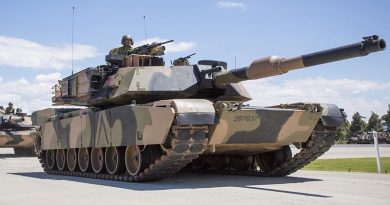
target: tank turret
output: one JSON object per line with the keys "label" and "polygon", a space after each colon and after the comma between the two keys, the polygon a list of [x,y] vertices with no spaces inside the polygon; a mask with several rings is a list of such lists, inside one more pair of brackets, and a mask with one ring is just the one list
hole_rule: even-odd
{"label": "tank turret", "polygon": [[[363,41],[353,44],[287,59],[274,56],[259,59],[252,62],[249,67],[227,70],[227,64],[219,61],[205,60],[199,61],[197,65],[178,64],[167,68],[161,56],[145,55],[149,52],[133,53],[125,57],[111,56],[106,56],[106,60],[111,64],[86,69],[61,80],[59,85],[55,87],[55,96],[52,101],[56,104],[68,104],[95,107],[106,107],[130,104],[134,102],[141,103],[150,103],[154,101],[176,98],[202,98],[214,101],[219,100],[226,100],[243,102],[251,99],[250,95],[239,82],[247,80],[253,80],[283,74],[291,70],[367,55],[373,52],[384,50],[386,46],[386,42],[375,35],[368,37],[364,37]],[[140,46],[139,48],[149,48],[171,42],[173,40],[156,44]]]}

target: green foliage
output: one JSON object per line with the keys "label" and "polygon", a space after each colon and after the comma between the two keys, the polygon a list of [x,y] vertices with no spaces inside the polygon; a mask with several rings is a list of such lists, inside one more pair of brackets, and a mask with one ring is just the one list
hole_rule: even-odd
{"label": "green foliage", "polygon": [[[305,167],[304,169],[307,170],[330,171],[359,172],[377,173],[377,169],[376,158],[345,158],[343,159],[321,159],[314,161]],[[390,173],[390,157],[382,157],[381,160],[382,169],[382,173]]]}
{"label": "green foliage", "polygon": [[350,130],[350,126],[351,126],[350,122],[346,119],[345,120],[343,126],[340,127],[337,133],[336,140],[336,141],[340,142],[344,142],[348,140],[346,139],[351,135]]}
{"label": "green foliage", "polygon": [[384,115],[383,115],[381,119],[385,121],[386,123],[390,123],[390,114],[388,110],[388,113]]}
{"label": "green foliage", "polygon": [[390,104],[389,106],[389,110],[388,108],[387,114],[383,115],[381,118],[383,120],[387,123],[390,123]]}
{"label": "green foliage", "polygon": [[367,128],[366,126],[366,131],[383,131],[383,126],[381,124],[381,120],[377,114],[373,112],[370,113],[372,113],[368,121]]}
{"label": "green foliage", "polygon": [[362,116],[357,112],[353,115],[352,120],[350,127],[350,134],[363,132],[365,130],[366,124],[362,119]]}

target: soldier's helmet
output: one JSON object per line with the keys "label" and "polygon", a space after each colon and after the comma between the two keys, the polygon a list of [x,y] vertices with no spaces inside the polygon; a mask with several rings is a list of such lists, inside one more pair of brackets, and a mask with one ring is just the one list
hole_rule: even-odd
{"label": "soldier's helmet", "polygon": [[123,44],[125,44],[125,40],[131,40],[131,45],[133,45],[133,40],[131,36],[129,35],[123,35],[121,42]]}
{"label": "soldier's helmet", "polygon": [[8,103],[9,106],[13,106],[13,103],[11,102]]}

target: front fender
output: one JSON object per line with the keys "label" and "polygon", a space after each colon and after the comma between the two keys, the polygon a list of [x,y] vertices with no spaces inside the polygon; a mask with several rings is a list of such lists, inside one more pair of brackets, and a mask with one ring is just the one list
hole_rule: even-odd
{"label": "front fender", "polygon": [[170,100],[163,100],[155,102],[153,106],[168,106],[172,107],[175,111],[176,118],[175,116],[177,126],[178,125],[205,125],[203,124],[210,125],[215,124],[215,110],[212,102],[202,99],[174,99]]}
{"label": "front fender", "polygon": [[344,123],[346,116],[343,109],[341,109],[337,106],[333,104],[321,104],[321,106],[323,109],[321,117],[322,124],[325,126],[332,127],[337,127],[337,128],[341,127]]}

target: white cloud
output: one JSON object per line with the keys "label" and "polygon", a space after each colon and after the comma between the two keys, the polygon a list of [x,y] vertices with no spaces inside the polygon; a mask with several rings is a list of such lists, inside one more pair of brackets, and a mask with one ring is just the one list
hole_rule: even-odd
{"label": "white cloud", "polygon": [[[390,92],[390,82],[382,82],[362,80],[340,79],[332,79],[332,80],[320,77],[315,78],[308,78],[296,80],[288,80],[280,84],[275,83],[272,79],[263,79],[255,81],[248,81],[244,83],[247,87],[253,98],[253,100],[249,102],[252,105],[266,106],[275,105],[283,103],[308,102],[330,103],[335,104],[342,108],[344,108],[350,120],[355,111],[364,116],[369,117],[372,111],[381,116],[381,115],[385,114],[388,108]],[[382,93],[377,98],[372,99],[370,95],[371,92],[375,92]]]}
{"label": "white cloud", "polygon": [[[170,53],[187,51],[197,46],[196,45],[194,42],[187,42],[181,41],[183,42],[172,42],[164,45],[166,49],[165,52],[166,53]],[[153,42],[159,42],[157,43],[168,41],[168,39],[163,39],[159,37],[152,37],[154,38],[149,38],[145,40],[137,41],[134,45],[134,47],[140,46],[146,44],[150,44]]]}
{"label": "white cloud", "polygon": [[[48,46],[37,43],[29,40],[12,37],[0,36],[0,66],[5,65],[13,67],[20,67],[42,69],[54,69],[59,70],[63,68],[71,66],[72,54],[72,44],[64,44],[60,46]],[[74,44],[74,60],[80,60],[97,56],[97,49],[93,46],[77,44]]]}
{"label": "white cloud", "polygon": [[247,5],[241,2],[227,1],[220,1],[217,3],[217,7],[222,8],[230,8],[246,10],[247,9]]}
{"label": "white cloud", "polygon": [[33,111],[46,108],[51,106],[51,99],[53,90],[51,88],[58,82],[57,80],[61,79],[61,75],[58,73],[47,74],[49,75],[42,74],[35,76],[35,80],[29,81],[24,78],[14,81],[16,80],[11,81],[1,80],[0,76],[0,90],[3,92],[0,96],[0,105],[5,106],[10,102],[13,102],[15,107],[22,108],[24,113],[25,112],[31,113]]}
{"label": "white cloud", "polygon": [[37,75],[35,79],[37,80],[35,81],[42,82],[54,82],[60,79],[61,78],[61,74],[57,72],[56,73],[52,73],[47,75],[43,74],[41,74]]}

